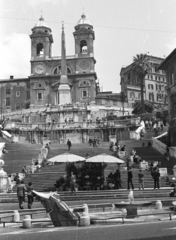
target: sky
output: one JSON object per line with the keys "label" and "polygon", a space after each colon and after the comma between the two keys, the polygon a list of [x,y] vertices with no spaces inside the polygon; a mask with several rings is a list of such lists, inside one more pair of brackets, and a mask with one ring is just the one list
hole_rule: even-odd
{"label": "sky", "polygon": [[84,11],[86,16],[94,27],[95,34],[94,49],[94,56],[96,60],[95,70],[100,83],[101,90],[105,91],[120,92],[120,69],[131,64],[135,55],[141,53],[147,53],[151,55],[165,58],[176,46],[176,0],[0,0],[0,79],[5,79],[12,75],[16,78],[27,78],[30,74],[30,65],[31,47],[30,38],[31,30],[37,22],[42,14],[46,23],[52,30],[54,41],[52,48],[52,56],[61,56],[61,24],[63,20],[65,24],[66,48],[67,55],[74,55],[75,51],[73,34],[75,26]]}

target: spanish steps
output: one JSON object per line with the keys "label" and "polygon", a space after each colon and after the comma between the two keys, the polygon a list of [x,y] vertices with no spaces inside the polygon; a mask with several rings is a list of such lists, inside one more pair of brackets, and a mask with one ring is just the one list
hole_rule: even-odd
{"label": "spanish steps", "polygon": [[[6,142],[6,149],[8,150],[8,154],[5,154],[4,158],[5,162],[4,170],[8,173],[21,172],[22,166],[31,164],[32,158],[36,158],[40,152],[41,145],[33,144],[27,144],[15,143],[11,144]],[[65,175],[65,164],[58,164],[60,165],[47,166],[43,167],[38,171],[32,174],[28,174],[25,178],[25,183],[32,181],[34,186],[35,190],[40,191],[51,191],[55,190],[54,184],[59,177]],[[136,150],[138,155],[142,157],[143,160],[148,161],[152,161],[156,160],[161,162],[161,167],[167,163],[165,156],[164,156],[151,147],[148,147],[147,144],[149,140],[146,139],[142,140],[131,140],[121,141],[120,144],[126,144],[126,150],[129,154],[133,148]],[[111,155],[113,154],[109,150],[109,143],[103,143],[98,147],[93,148],[86,143],[82,144],[73,144],[72,148],[69,152],[75,154],[85,157],[86,153],[89,153],[90,156],[94,156],[103,153]],[[55,156],[63,153],[67,151],[67,148],[65,144],[55,144],[51,144],[48,159]],[[126,163],[121,165],[121,173],[122,189],[127,189],[127,178]],[[144,171],[145,179],[145,188],[153,188],[153,180],[149,171]],[[133,169],[133,177],[134,187],[138,189],[138,169]],[[118,166],[109,164],[104,172],[106,176]],[[161,179],[161,187],[166,187],[167,185],[165,179]],[[151,139],[150,132],[146,138]],[[141,145],[145,142],[145,146]],[[1,142],[5,140],[0,139]]]}

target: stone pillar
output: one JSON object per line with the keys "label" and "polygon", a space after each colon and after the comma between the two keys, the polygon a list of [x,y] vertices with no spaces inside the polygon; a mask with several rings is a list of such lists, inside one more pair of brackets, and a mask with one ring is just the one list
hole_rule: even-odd
{"label": "stone pillar", "polygon": [[84,210],[82,216],[80,218],[80,226],[89,226],[90,224],[90,219],[89,212],[87,204],[83,204]]}
{"label": "stone pillar", "polygon": [[8,188],[8,177],[7,173],[3,170],[2,166],[4,166],[4,161],[2,160],[0,160],[0,193],[7,192]]}
{"label": "stone pillar", "polygon": [[14,210],[13,221],[14,222],[19,222],[20,220],[20,215],[18,211],[16,210]]}
{"label": "stone pillar", "polygon": [[23,221],[23,228],[31,228],[32,226],[31,219],[30,215],[25,215]]}

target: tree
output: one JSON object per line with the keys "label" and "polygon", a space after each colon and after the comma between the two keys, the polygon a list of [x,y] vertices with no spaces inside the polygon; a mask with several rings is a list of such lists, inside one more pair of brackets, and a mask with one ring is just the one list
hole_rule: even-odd
{"label": "tree", "polygon": [[148,56],[145,54],[138,54],[134,57],[133,58],[133,70],[137,77],[140,81],[141,87],[141,101],[142,113],[144,113],[144,94],[143,96],[144,90],[144,79],[147,73],[150,72],[151,68],[151,66],[149,62],[148,61]]}
{"label": "tree", "polygon": [[154,109],[154,108],[153,104],[149,101],[147,101],[147,100],[143,102],[144,109],[142,109],[142,102],[138,101],[135,102],[133,111],[131,112],[134,114],[150,113],[152,113]]}

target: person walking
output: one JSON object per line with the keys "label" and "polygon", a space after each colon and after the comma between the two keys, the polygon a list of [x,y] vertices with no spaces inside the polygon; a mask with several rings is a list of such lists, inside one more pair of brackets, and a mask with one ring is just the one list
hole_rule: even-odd
{"label": "person walking", "polygon": [[29,182],[27,188],[26,186],[27,191],[28,205],[28,209],[31,209],[34,199],[33,196],[33,192],[32,191],[34,190],[32,184],[32,182]]}
{"label": "person walking", "polygon": [[131,186],[131,187],[134,191],[134,187],[132,179],[133,179],[133,175],[132,172],[131,167],[128,167],[127,172],[128,170],[127,175],[128,173],[127,177],[128,187],[128,191],[130,188],[130,184]]}
{"label": "person walking", "polygon": [[72,145],[70,140],[68,139],[67,143],[68,149],[69,151],[71,149],[71,145]]}
{"label": "person walking", "polygon": [[71,194],[75,193],[73,194],[76,195],[76,188],[75,190],[76,179],[75,174],[74,176],[73,172],[71,172],[70,182],[71,188]]}
{"label": "person walking", "polygon": [[158,188],[159,190],[160,186],[159,182],[160,176],[159,169],[155,169],[152,173],[152,174],[154,181],[154,189]]}
{"label": "person walking", "polygon": [[140,169],[138,174],[139,186],[139,190],[141,190],[141,186],[144,191],[144,174],[143,174],[141,169]]}
{"label": "person walking", "polygon": [[25,191],[27,190],[23,180],[22,179],[17,188],[17,195],[19,204],[19,208],[21,209],[25,208],[23,206],[23,202],[25,202]]}

